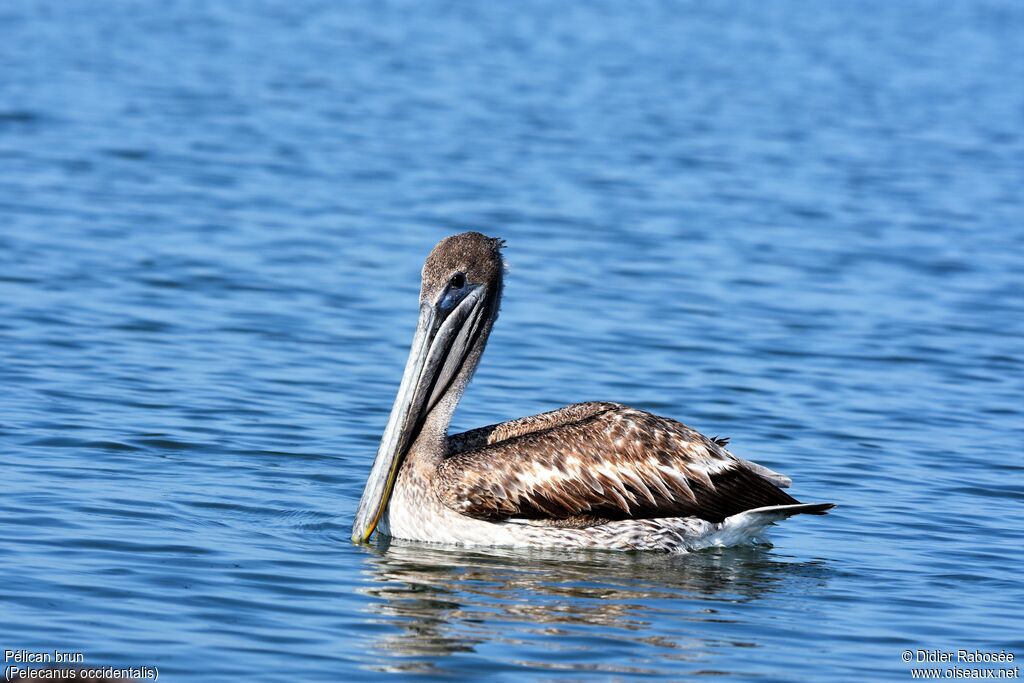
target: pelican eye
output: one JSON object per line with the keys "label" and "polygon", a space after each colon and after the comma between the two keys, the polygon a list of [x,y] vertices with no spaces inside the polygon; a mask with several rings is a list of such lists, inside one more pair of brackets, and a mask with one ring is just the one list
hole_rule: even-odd
{"label": "pelican eye", "polygon": [[449,288],[454,289],[462,289],[466,284],[466,278],[465,274],[461,272],[456,272],[450,279],[448,284]]}
{"label": "pelican eye", "polygon": [[469,295],[470,291],[465,273],[461,272],[455,272],[449,279],[447,285],[441,294],[438,304],[440,310],[446,313],[452,310]]}

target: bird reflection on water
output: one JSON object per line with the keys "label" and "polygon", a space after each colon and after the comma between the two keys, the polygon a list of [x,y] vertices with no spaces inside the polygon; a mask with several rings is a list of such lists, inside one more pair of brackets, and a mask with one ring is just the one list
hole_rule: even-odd
{"label": "bird reflection on water", "polygon": [[[722,616],[715,603],[754,603],[776,592],[792,591],[797,583],[820,589],[827,582],[831,571],[822,561],[792,562],[775,557],[764,545],[709,550],[685,555],[580,551],[434,548],[396,540],[365,547],[368,585],[360,591],[373,599],[369,607],[388,625],[401,629],[377,634],[371,648],[386,657],[386,665],[374,661],[371,668],[436,674],[449,668],[443,660],[453,655],[475,653],[491,644],[510,647],[531,644],[531,650],[552,653],[552,660],[520,663],[539,669],[564,669],[571,653],[572,670],[622,674],[659,674],[646,662],[625,660],[619,665],[587,665],[585,652],[608,646],[608,633],[625,646],[641,644],[665,649],[662,665],[670,661],[706,665],[719,649],[758,646],[740,639],[722,638],[702,627],[711,622],[731,624],[736,618]],[[654,630],[654,623],[664,624],[669,614],[674,631]]]}

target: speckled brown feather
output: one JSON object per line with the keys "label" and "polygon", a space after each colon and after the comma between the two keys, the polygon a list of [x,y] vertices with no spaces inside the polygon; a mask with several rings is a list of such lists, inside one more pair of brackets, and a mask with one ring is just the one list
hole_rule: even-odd
{"label": "speckled brown feather", "polygon": [[449,436],[448,441],[448,455],[450,456],[524,435],[535,433],[581,421],[600,413],[619,407],[619,404],[606,402],[588,402],[571,405],[555,410],[531,416],[527,416]]}
{"label": "speckled brown feather", "polygon": [[725,450],[721,445],[678,422],[614,403],[586,403],[449,437],[449,457],[439,466],[437,479],[441,500],[450,508],[467,516],[490,520],[517,518],[566,521],[569,525],[584,524],[586,519],[605,520],[695,516],[715,523],[747,509],[799,502]]}

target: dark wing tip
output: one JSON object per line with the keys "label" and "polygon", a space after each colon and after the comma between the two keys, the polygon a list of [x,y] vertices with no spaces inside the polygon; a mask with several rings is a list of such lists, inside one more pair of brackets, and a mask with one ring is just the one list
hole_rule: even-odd
{"label": "dark wing tip", "polygon": [[799,510],[800,513],[805,514],[824,515],[830,510],[836,507],[836,503],[812,503],[808,504],[802,504],[803,509]]}
{"label": "dark wing tip", "polygon": [[800,514],[823,515],[836,506],[832,503],[798,503],[796,504],[772,505],[752,509],[745,511],[745,514],[763,515],[769,515],[777,519],[784,518]]}

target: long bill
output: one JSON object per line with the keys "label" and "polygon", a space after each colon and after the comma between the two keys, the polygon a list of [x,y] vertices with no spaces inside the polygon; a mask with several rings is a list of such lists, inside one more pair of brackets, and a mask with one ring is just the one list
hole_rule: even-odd
{"label": "long bill", "polygon": [[351,538],[353,542],[362,543],[369,539],[386,509],[402,464],[426,417],[447,390],[461,368],[482,326],[487,286],[474,284],[460,301],[445,312],[442,302],[421,304],[418,323],[401,383],[354,519]]}

